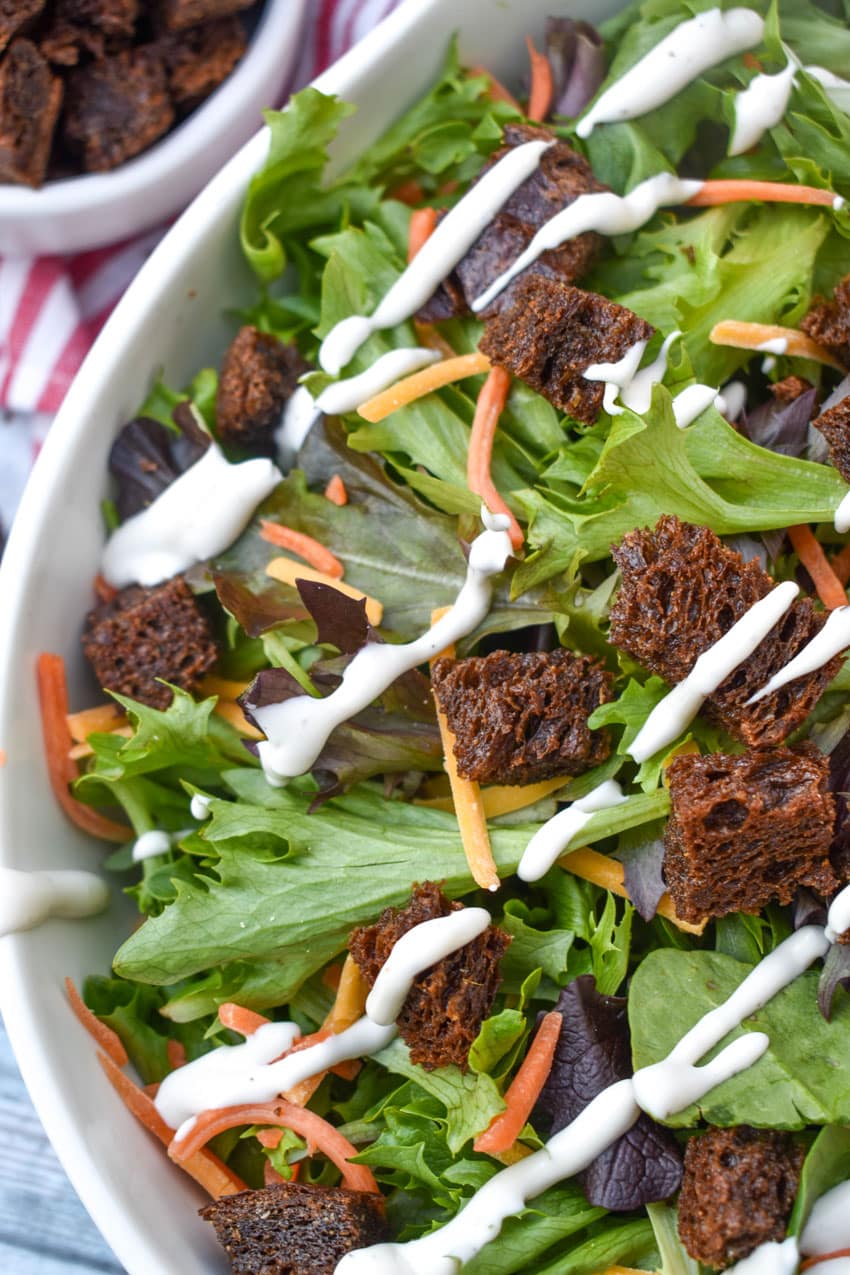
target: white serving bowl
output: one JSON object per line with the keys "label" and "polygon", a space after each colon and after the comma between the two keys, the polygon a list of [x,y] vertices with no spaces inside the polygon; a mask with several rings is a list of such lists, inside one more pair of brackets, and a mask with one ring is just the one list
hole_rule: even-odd
{"label": "white serving bowl", "polygon": [[168,219],[185,206],[260,125],[262,108],[280,103],[299,48],[299,39],[308,0],[267,0],[242,61],[218,89],[168,135],[145,152],[112,171],[52,181],[37,190],[0,182],[0,255],[29,256],[78,252],[127,238]]}
{"label": "white serving bowl", "polygon": [[[116,430],[133,415],[160,368],[171,383],[186,383],[198,368],[219,359],[233,328],[223,313],[248,299],[255,287],[240,254],[237,231],[240,206],[250,177],[263,162],[268,139],[261,132],[223,169],[163,239],[107,323],[66,398],[25,493],[0,572],[0,741],[8,759],[0,774],[0,864],[16,868],[96,867],[102,851],[66,822],[50,794],[40,735],[34,669],[38,651],[57,651],[67,658],[74,706],[90,701],[92,686],[80,659],[78,634],[104,539],[99,504],[106,491],[106,456]],[[106,972],[131,920],[123,900],[117,897],[109,913],[88,922],[51,922],[37,930],[0,940],[0,1004],[19,1064],[47,1133],[84,1204],[130,1275],[218,1275],[229,1268],[207,1225],[195,1216],[202,1196],[123,1107],[98,1068],[93,1043],[70,1015],[61,990],[65,974],[80,982],[90,972]],[[545,15],[560,5],[554,0],[407,0],[391,17],[317,81],[318,87],[358,104],[356,115],[346,121],[334,155],[338,164],[350,161],[434,80],[452,30],[460,30],[462,51],[510,82],[526,72],[525,34],[541,35]],[[618,8],[616,0],[567,0],[573,16],[598,19]]]}

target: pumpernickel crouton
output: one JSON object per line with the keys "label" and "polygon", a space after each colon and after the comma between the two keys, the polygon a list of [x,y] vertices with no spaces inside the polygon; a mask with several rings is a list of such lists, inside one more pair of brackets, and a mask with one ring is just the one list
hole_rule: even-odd
{"label": "pumpernickel crouton", "polygon": [[650,339],[655,329],[628,309],[600,296],[537,273],[518,281],[507,304],[487,324],[478,348],[496,365],[503,367],[532,387],[558,409],[584,423],[594,423],[603,404],[604,382],[583,379],[583,372],[593,363],[619,361],[636,342]]}
{"label": "pumpernickel crouton", "polygon": [[763,1243],[783,1241],[798,1187],[805,1150],[786,1133],[741,1127],[712,1130],[691,1138],[686,1146],[683,1183],[678,1203],[678,1234],[690,1257],[706,1265],[722,1269],[746,1257]]}
{"label": "pumpernickel crouton", "polygon": [[157,708],[166,708],[171,701],[173,693],[157,679],[162,679],[185,690],[192,690],[217,659],[218,652],[211,625],[183,578],[178,576],[160,585],[150,588],[131,586],[120,591],[112,601],[101,604],[88,614],[82,641],[84,654],[91,663],[100,685]]}
{"label": "pumpernickel crouton", "polygon": [[27,33],[35,21],[41,14],[45,7],[46,0],[0,0],[0,53],[7,46],[13,37]]}
{"label": "pumpernickel crouton", "polygon": [[841,400],[832,407],[822,412],[812,423],[823,435],[827,442],[831,462],[845,481],[850,483],[850,395]]}
{"label": "pumpernickel crouton", "polygon": [[[522,252],[542,225],[582,194],[608,189],[596,179],[587,161],[546,129],[524,124],[511,123],[504,126],[504,145],[491,155],[473,186],[514,147],[536,139],[553,140],[530,177],[510,196],[444,283],[422,309],[419,317],[428,322],[466,314],[472,303]],[[587,232],[565,242],[560,248],[546,252],[518,278],[533,274],[542,274],[573,284],[586,273],[598,255],[602,240],[598,234]],[[515,282],[496,297],[484,313],[485,317],[497,313],[509,300]]]}
{"label": "pumpernickel crouton", "polygon": [[242,24],[235,15],[165,37],[157,43],[164,60],[172,100],[182,113],[190,112],[224,81],[244,54],[246,47],[246,36]]}
{"label": "pumpernickel crouton", "polygon": [[50,62],[63,66],[76,66],[83,55],[99,59],[118,52],[133,40],[139,12],[139,0],[58,0],[50,9],[49,22],[40,39],[41,50]]}
{"label": "pumpernickel crouton", "polygon": [[846,275],[836,286],[831,301],[819,298],[800,323],[800,327],[807,335],[829,351],[846,367],[850,368],[850,275]]}
{"label": "pumpernickel crouton", "polygon": [[[508,935],[491,924],[479,937],[440,961],[417,977],[397,1020],[400,1037],[410,1046],[411,1060],[427,1070],[452,1064],[467,1070],[469,1050],[491,1008],[501,980],[498,965],[511,940]],[[349,939],[349,951],[371,987],[397,941],[414,926],[460,909],[461,904],[447,900],[436,883],[427,883],[414,887],[410,903],[401,909],[387,908],[373,926],[355,928]]]}
{"label": "pumpernickel crouton", "polygon": [[200,1210],[200,1216],[212,1224],[218,1239],[230,1258],[234,1275],[332,1275],[338,1262],[350,1251],[386,1241],[390,1238],[383,1197],[374,1193],[286,1182],[221,1198]]}
{"label": "pumpernickel crouton", "polygon": [[[610,641],[672,685],[683,681],[700,655],[718,640],[753,605],[774,587],[774,582],[755,559],[747,562],[709,529],[681,521],[673,515],[663,515],[653,530],[637,529],[627,534],[611,552],[622,573],[622,584],[611,610]],[[745,702],[821,630],[826,618],[808,598],[797,600],[749,658],[740,665],[706,701],[702,712],[750,747],[763,747],[779,743],[803,722],[841,666],[841,657],[836,657],[817,671],[799,678],[749,707]]]}
{"label": "pumpernickel crouton", "polygon": [[664,877],[680,918],[692,923],[738,911],[756,913],[772,901],[789,904],[799,886],[804,885],[827,897],[840,885],[829,862],[835,817],[835,803],[829,788],[829,759],[808,742],[793,749],[781,748],[737,754],[679,755],[667,769],[672,811],[665,830]]}
{"label": "pumpernickel crouton", "polygon": [[63,97],[63,83],[51,73],[46,61],[36,46],[30,40],[19,38],[14,40],[0,63],[0,181],[37,187],[44,181],[54,133]]}
{"label": "pumpernickel crouton", "polygon": [[454,752],[460,774],[471,781],[505,784],[528,784],[560,775],[578,775],[608,758],[611,743],[605,730],[591,731],[586,721],[595,708],[613,697],[612,676],[594,659],[561,649],[549,652],[515,653],[499,650],[488,655],[457,660],[442,658],[434,664],[431,686],[455,738]]}
{"label": "pumpernickel crouton", "polygon": [[783,405],[793,402],[801,396],[814,388],[811,382],[801,377],[794,375],[790,375],[774,383],[768,387],[771,394],[777,402]]}
{"label": "pumpernickel crouton", "polygon": [[218,433],[223,442],[258,454],[272,456],[275,449],[274,435],[280,423],[284,406],[296,388],[298,379],[309,368],[295,346],[281,342],[272,335],[248,325],[242,327],[226,351],[220,373],[216,404]]}
{"label": "pumpernickel crouton", "polygon": [[174,121],[175,113],[169,96],[164,65],[161,56],[153,46],[142,46],[75,69],[69,76],[63,134],[69,149],[80,156],[86,171],[105,171],[113,169],[144,150],[166,133]]}
{"label": "pumpernickel crouton", "polygon": [[229,16],[243,10],[250,8],[255,0],[160,0],[157,12],[157,18],[160,25],[170,31],[183,31],[194,26],[210,22],[216,19]]}

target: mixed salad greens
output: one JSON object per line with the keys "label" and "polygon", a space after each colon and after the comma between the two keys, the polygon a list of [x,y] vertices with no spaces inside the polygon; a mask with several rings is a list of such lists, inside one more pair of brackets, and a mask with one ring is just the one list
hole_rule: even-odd
{"label": "mixed salad greens", "polygon": [[[701,717],[677,744],[637,766],[626,751],[667,687],[607,641],[608,615],[619,581],[610,546],[666,514],[709,527],[781,580],[809,578],[783,532],[810,523],[828,555],[848,542],[832,525],[847,488],[807,427],[810,414],[771,401],[768,384],[794,372],[828,395],[838,376],[812,360],[712,344],[710,331],[725,319],[796,327],[817,294],[829,295],[850,264],[850,214],[828,206],[736,202],[716,207],[662,211],[640,230],[610,240],[584,285],[626,306],[658,329],[648,353],[677,328],[667,372],[643,415],[627,409],[583,426],[515,378],[495,436],[491,478],[525,530],[526,546],[499,581],[489,616],[458,653],[532,648],[540,639],[600,658],[616,678],[616,696],[590,719],[617,740],[610,759],[530,805],[490,819],[490,841],[503,886],[495,896],[475,891],[443,778],[443,749],[426,685],[403,680],[333,734],[313,773],[272,788],[245,742],[244,719],[215,711],[263,669],[280,669],[311,695],[331,686],[356,642],[345,609],[313,616],[296,589],[265,574],[277,550],[258,534],[260,517],[314,537],[344,563],[345,581],[383,604],[382,639],[407,642],[427,629],[433,610],[452,604],[466,576],[463,548],[479,530],[480,497],[467,486],[467,448],[481,377],[456,383],[368,424],[355,412],[316,423],[292,468],[233,546],[189,577],[215,620],[223,650],[206,698],[177,690],[165,710],[115,696],[133,731],[91,733],[74,796],[93,807],[120,808],[137,838],[154,829],[169,833],[171,848],[136,865],[128,843],[107,860],[146,920],[118,949],[112,974],[86,980],[85,1002],[120,1037],[143,1084],[160,1083],[173,1066],[175,1041],[190,1059],[242,1037],[221,1025],[217,1008],[228,1001],[316,1032],[334,1002],[331,976],[352,929],[407,901],[414,882],[439,881],[449,896],[485,906],[511,938],[497,1002],[473,1046],[468,1068],[422,1069],[397,1038],[349,1079],[328,1075],[309,1104],[353,1143],[384,1191],[393,1234],[412,1239],[447,1221],[502,1165],[471,1146],[497,1113],[539,1016],[584,975],[602,997],[626,996],[634,1067],[656,1061],[795,927],[801,905],[723,917],[698,931],[659,913],[663,826],[671,805],[664,774],[671,751],[740,752],[742,747]],[[501,141],[504,124],[523,116],[483,72],[470,72],[451,43],[438,83],[346,171],[327,177],[327,149],[351,107],[307,87],[283,113],[269,113],[269,159],[251,184],[241,219],[242,248],[258,280],[257,300],[239,319],[291,342],[315,365],[320,341],[345,316],[371,313],[405,266],[411,206],[451,207]],[[850,1003],[841,981],[850,975],[849,949],[832,948],[824,970],[799,977],[745,1026],[771,1036],[765,1057],[671,1120],[672,1136],[650,1126],[631,1163],[612,1157],[594,1179],[592,1205],[575,1179],[542,1194],[466,1267],[472,1275],[594,1275],[616,1265],[681,1275],[699,1272],[676,1235],[674,1203],[637,1204],[633,1181],[664,1198],[665,1149],[703,1123],[792,1130],[808,1152],[792,1227],[800,1228],[814,1198],[850,1174]],[[597,178],[622,195],[655,174],[805,183],[850,198],[850,102],[801,71],[784,116],[745,154],[727,156],[735,95],[758,74],[785,66],[786,50],[839,76],[850,63],[850,6],[840,1],[752,0],[767,22],[763,46],[702,73],[668,105],[577,138],[576,117],[602,84],[611,84],[681,22],[711,7],[712,0],[641,0],[600,27],[553,21],[547,45],[556,79],[550,130],[587,157]],[[531,886],[513,876],[532,834],[557,808],[616,775],[628,798],[591,815],[577,840],[624,864],[624,896],[557,866]],[[332,1185],[339,1172],[290,1130],[270,1148],[250,1128],[219,1135],[212,1148],[250,1186],[262,1186],[266,1161],[285,1179]],[[798,734],[831,754],[836,792],[850,780],[850,669],[842,670]],[[710,405],[686,431],[675,426],[672,397],[695,380],[720,386],[741,376],[748,404],[735,427]],[[184,391],[158,383],[139,413],[175,431],[173,409],[188,398],[214,435],[217,371],[205,368]],[[369,336],[345,374],[359,374],[393,348],[421,343],[411,323]],[[476,351],[483,324],[470,316],[440,323],[439,336],[458,355]],[[593,1048],[593,1014],[576,1001],[566,1024]],[[315,397],[332,379],[316,370],[303,379]],[[345,484],[345,505],[323,495],[334,475]],[[528,1149],[542,1145],[532,1120],[520,1137]],[[189,812],[197,793],[208,799],[203,822]]]}

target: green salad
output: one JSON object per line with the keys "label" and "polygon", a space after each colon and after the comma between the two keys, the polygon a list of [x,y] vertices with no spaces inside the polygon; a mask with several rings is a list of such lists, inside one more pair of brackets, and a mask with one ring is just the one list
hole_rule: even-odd
{"label": "green salad", "polygon": [[[532,50],[530,81],[503,86],[449,42],[439,81],[348,169],[328,168],[328,149],[352,107],[309,87],[269,118],[269,155],[244,200],[240,240],[258,287],[224,361],[181,388],[158,382],[112,449],[107,552],[83,643],[109,701],[67,717],[75,766],[68,812],[119,843],[106,864],[144,918],[82,995],[102,1026],[112,1082],[216,1200],[207,1211],[237,1271],[596,1275],[623,1270],[695,1275],[750,1260],[747,1272],[789,1272],[827,1252],[850,1269],[850,1232],[823,1201],[850,1176],[850,957],[840,891],[850,877],[850,671],[846,666],[850,453],[850,121],[850,10],[839,0],[755,0],[744,9],[697,0],[642,0],[596,29],[559,12]],[[763,986],[772,952],[796,965],[687,1056],[681,1039],[743,984]],[[365,1000],[393,950],[409,966],[394,1013]],[[486,291],[534,241],[537,255],[493,296]],[[568,212],[562,241],[533,237]],[[453,926],[462,938],[429,947]]]}

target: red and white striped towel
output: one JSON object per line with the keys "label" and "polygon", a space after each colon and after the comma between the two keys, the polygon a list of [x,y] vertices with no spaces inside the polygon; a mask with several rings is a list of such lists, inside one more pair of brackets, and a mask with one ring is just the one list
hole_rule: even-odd
{"label": "red and white striped towel", "polygon": [[[68,257],[13,259],[0,257],[0,525],[8,527],[27,474],[52,419],[82,361],[108,315],[165,230],[163,226],[131,241]],[[299,61],[292,83],[293,90],[310,81],[395,8],[399,0],[310,0]]]}

